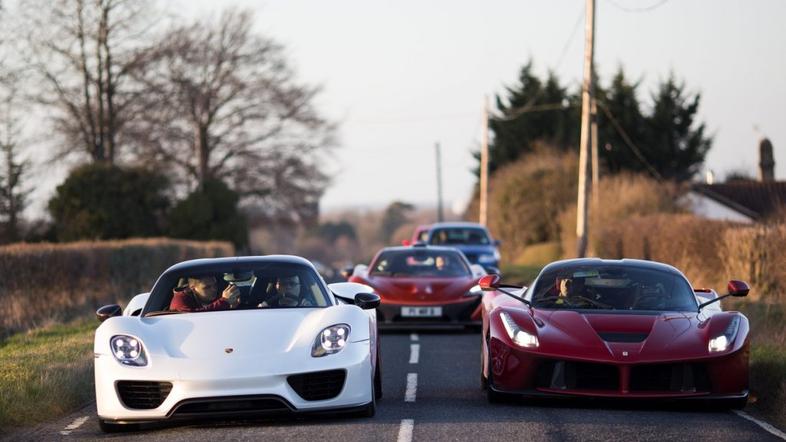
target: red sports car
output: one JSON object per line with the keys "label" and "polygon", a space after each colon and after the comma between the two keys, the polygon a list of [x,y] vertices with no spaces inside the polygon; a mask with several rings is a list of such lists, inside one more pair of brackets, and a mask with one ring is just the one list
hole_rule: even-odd
{"label": "red sports car", "polygon": [[529,288],[501,285],[499,275],[487,275],[478,282],[485,292],[482,303],[483,338],[481,348],[481,379],[491,402],[513,395],[536,397],[576,397],[706,399],[733,408],[743,408],[748,398],[749,322],[740,312],[724,312],[714,303],[727,296],[746,296],[750,288],[742,281],[729,281],[727,295],[719,296],[705,289],[694,290],[684,275],[674,267],[649,261],[629,260],[573,259],[546,265]]}
{"label": "red sports car", "polygon": [[482,292],[476,283],[486,272],[479,266],[470,264],[461,252],[452,248],[427,246],[420,244],[410,247],[390,247],[382,249],[374,258],[369,266],[357,266],[348,281],[370,285],[381,298],[381,303],[377,309],[377,318],[379,326],[455,326],[480,325],[480,303]]}

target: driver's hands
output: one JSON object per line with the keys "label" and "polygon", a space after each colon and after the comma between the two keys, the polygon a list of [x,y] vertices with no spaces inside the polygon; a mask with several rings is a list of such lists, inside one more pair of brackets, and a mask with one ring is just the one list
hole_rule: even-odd
{"label": "driver's hands", "polygon": [[236,307],[239,303],[240,299],[240,292],[238,288],[233,284],[229,284],[222,293],[222,298],[226,300],[232,308]]}

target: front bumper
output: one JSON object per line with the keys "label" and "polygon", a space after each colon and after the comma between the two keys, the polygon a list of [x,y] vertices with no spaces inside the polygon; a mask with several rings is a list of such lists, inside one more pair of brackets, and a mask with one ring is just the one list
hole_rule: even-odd
{"label": "front bumper", "polygon": [[434,327],[457,327],[481,325],[481,318],[479,309],[481,296],[471,296],[458,302],[427,304],[429,305],[418,304],[419,307],[441,307],[442,315],[438,317],[402,317],[402,307],[415,306],[415,304],[382,302],[377,308],[377,317],[378,325],[383,328]]}
{"label": "front bumper", "polygon": [[[353,410],[373,402],[373,368],[368,341],[351,343],[339,353],[319,358],[305,358],[290,354],[258,360],[230,360],[190,360],[182,358],[154,356],[150,358],[150,365],[146,367],[130,367],[119,364],[112,355],[97,355],[95,359],[95,379],[97,414],[102,419],[114,422],[146,422],[200,416],[219,417],[225,415],[236,416],[240,402],[249,414],[288,412],[315,412],[331,410]],[[290,376],[324,371],[345,371],[345,377],[339,393],[332,398],[321,400],[307,400],[300,396],[288,381]],[[149,409],[130,408],[119,395],[118,386],[119,381],[151,381],[171,383],[171,390],[157,407]],[[287,371],[281,367],[297,367]]]}
{"label": "front bumper", "polygon": [[748,396],[748,345],[742,346],[738,351],[718,356],[666,361],[652,361],[629,363],[611,360],[582,360],[563,356],[543,355],[533,351],[511,346],[497,339],[492,339],[490,343],[491,358],[488,369],[492,371],[493,385],[489,387],[498,392],[534,397],[582,397],[648,399],[740,399]]}

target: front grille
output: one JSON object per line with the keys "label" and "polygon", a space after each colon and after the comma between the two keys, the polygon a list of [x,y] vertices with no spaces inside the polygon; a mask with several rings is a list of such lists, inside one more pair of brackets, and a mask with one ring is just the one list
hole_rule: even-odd
{"label": "front grille", "polygon": [[330,370],[326,371],[314,372],[288,376],[287,381],[291,388],[301,397],[306,400],[311,401],[331,399],[337,396],[341,391],[345,382],[346,374],[346,370]]}
{"label": "front grille", "polygon": [[117,391],[122,402],[127,408],[134,409],[152,409],[156,408],[162,404],[169,394],[173,385],[169,382],[145,381],[117,381],[116,385]]}
{"label": "front grille", "polygon": [[536,374],[536,388],[543,388],[577,390],[619,390],[619,370],[613,365],[566,361],[546,360],[539,364]]}
{"label": "front grille", "polygon": [[638,343],[643,342],[647,338],[648,334],[646,333],[621,333],[607,332],[597,333],[604,341],[609,342],[634,343]]}
{"label": "front grille", "polygon": [[273,412],[291,411],[291,409],[285,401],[279,397],[275,396],[240,396],[236,397],[203,398],[186,400],[176,405],[171,415],[181,417],[205,414],[240,413]]}
{"label": "front grille", "polygon": [[630,391],[642,391],[701,392],[710,391],[711,387],[705,364],[693,363],[679,363],[675,364],[650,364],[631,367]]}

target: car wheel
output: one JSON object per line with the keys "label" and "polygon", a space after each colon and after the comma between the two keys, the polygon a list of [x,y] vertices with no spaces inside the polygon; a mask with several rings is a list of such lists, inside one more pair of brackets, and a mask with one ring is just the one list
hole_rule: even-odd
{"label": "car wheel", "polygon": [[381,365],[379,355],[377,355],[377,359],[374,377],[374,396],[375,400],[381,399],[383,395],[382,387],[381,370]]}
{"label": "car wheel", "polygon": [[104,420],[99,418],[98,421],[99,427],[103,433],[114,433],[134,431],[139,429],[139,424],[119,424]]}
{"label": "car wheel", "polygon": [[486,392],[489,403],[503,403],[509,401],[511,396],[507,394],[498,392],[494,390],[493,376],[493,372],[491,358],[490,347],[486,347],[489,349],[488,352],[487,362],[488,370],[488,376],[486,380]]}

